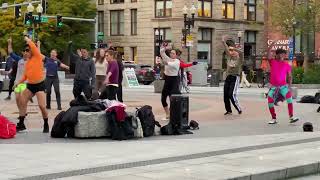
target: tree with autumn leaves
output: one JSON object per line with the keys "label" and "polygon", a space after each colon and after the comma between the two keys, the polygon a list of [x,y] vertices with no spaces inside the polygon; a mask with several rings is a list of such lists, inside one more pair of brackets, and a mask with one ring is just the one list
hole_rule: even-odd
{"label": "tree with autumn leaves", "polygon": [[[56,27],[56,18],[49,18],[49,22],[45,23],[41,23],[40,27],[35,29],[41,42],[41,51],[46,54],[52,49],[56,49],[60,52],[64,51],[69,41],[73,41],[76,48],[80,46],[90,48],[90,43],[94,43],[94,35],[91,34],[94,32],[94,24],[88,22],[84,22],[68,20],[63,20],[63,26],[59,28]],[[7,43],[7,39],[12,36],[13,39],[14,51],[21,51],[24,45],[23,36],[23,32],[29,27],[23,23],[24,18],[24,14],[27,10],[25,5],[22,8],[22,17],[15,19],[14,14],[14,8],[8,8],[6,11],[0,10],[0,50],[2,54],[6,51]],[[59,14],[59,15],[67,17],[91,18],[95,18],[96,14],[96,6],[93,1],[83,0],[62,0],[56,1],[52,0],[48,0],[48,4],[47,15],[55,16]],[[10,5],[14,3],[21,3],[25,0],[5,0]],[[0,4],[2,4],[4,0],[0,0]],[[38,7],[35,3],[34,7]]]}
{"label": "tree with autumn leaves", "polygon": [[309,53],[310,55],[309,48],[310,50],[309,43],[309,36],[316,32],[320,32],[320,0],[272,0],[271,7],[270,6],[271,22],[273,27],[277,27],[283,34],[289,37],[292,37],[296,35],[301,35],[302,39],[303,47],[302,51],[304,55],[304,63],[303,65],[306,72],[310,63],[309,62]]}

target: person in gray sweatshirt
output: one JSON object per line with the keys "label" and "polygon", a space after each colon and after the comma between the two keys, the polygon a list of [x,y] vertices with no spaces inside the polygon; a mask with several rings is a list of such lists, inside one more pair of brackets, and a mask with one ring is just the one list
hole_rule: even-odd
{"label": "person in gray sweatshirt", "polygon": [[91,57],[90,58],[87,49],[83,48],[79,50],[78,48],[77,53],[78,54],[74,54],[72,51],[72,42],[69,42],[69,54],[71,55],[71,59],[75,64],[75,72],[74,83],[73,92],[74,98],[76,98],[80,96],[82,92],[84,93],[86,98],[90,99],[92,95],[92,90],[94,89],[95,83],[96,73],[95,64]]}

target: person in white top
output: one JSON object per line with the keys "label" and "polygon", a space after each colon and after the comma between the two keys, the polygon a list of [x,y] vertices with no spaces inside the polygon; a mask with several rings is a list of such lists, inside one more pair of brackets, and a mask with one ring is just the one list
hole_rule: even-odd
{"label": "person in white top", "polygon": [[105,79],[107,62],[105,59],[105,50],[103,49],[98,49],[97,52],[96,56],[94,60],[95,61],[96,73],[96,79],[95,90],[98,92],[102,92],[102,88],[104,87],[103,83]]}
{"label": "person in white top", "polygon": [[[170,113],[168,105],[166,101],[168,96],[170,97],[173,94],[180,94],[179,87],[179,77],[178,75],[180,67],[180,62],[177,58],[177,55],[176,50],[172,50],[172,48],[168,46],[168,44],[167,43],[163,43],[161,47],[160,54],[162,58],[163,64],[165,64],[164,76],[165,81],[164,86],[162,91],[161,100],[164,110],[166,114],[166,120],[169,120]],[[169,58],[166,54],[166,50],[171,50],[170,52],[170,56]]]}

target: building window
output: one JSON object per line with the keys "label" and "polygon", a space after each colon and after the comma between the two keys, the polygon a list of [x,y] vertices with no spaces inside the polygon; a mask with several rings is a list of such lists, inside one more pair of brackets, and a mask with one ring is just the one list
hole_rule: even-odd
{"label": "building window", "polygon": [[137,47],[131,47],[131,61],[135,61],[133,62],[138,63],[137,60]]}
{"label": "building window", "polygon": [[244,8],[244,18],[245,20],[254,21],[256,20],[256,0],[246,0],[246,2]]}
{"label": "building window", "polygon": [[137,9],[131,9],[131,35],[137,35]]}
{"label": "building window", "polygon": [[211,65],[212,63],[211,57],[212,51],[211,49],[212,45],[212,29],[208,28],[199,28],[198,33],[198,38],[197,54],[198,60],[201,62],[208,63],[206,64]]}
{"label": "building window", "polygon": [[104,32],[104,11],[98,11],[98,31],[100,32]]}
{"label": "building window", "polygon": [[98,5],[103,5],[104,4],[104,0],[98,0]]}
{"label": "building window", "polygon": [[256,31],[246,31],[245,33],[245,37],[244,42],[249,43],[256,43]]}
{"label": "building window", "polygon": [[254,61],[253,61],[252,57],[256,55],[256,36],[257,32],[255,31],[245,31],[244,40],[244,64],[247,65],[252,66],[252,68],[256,68],[255,65]]}
{"label": "building window", "polygon": [[[156,41],[160,39],[161,39],[162,43],[164,41],[169,43],[172,42],[173,36],[172,37],[172,32],[170,28],[158,28],[158,29],[154,29],[155,49],[155,56],[160,56],[160,48],[161,44],[158,44],[160,43]],[[156,31],[158,30],[159,34],[157,36]]]}
{"label": "building window", "polygon": [[109,3],[113,4],[120,3],[124,3],[124,0],[111,0],[111,2]]}
{"label": "building window", "polygon": [[235,19],[235,0],[223,0],[222,3],[222,9],[223,17],[226,19]]}
{"label": "building window", "polygon": [[156,7],[156,11],[155,13],[156,17],[171,17],[172,15],[172,1],[170,0],[156,0],[155,2],[156,4],[155,9]]}
{"label": "building window", "polygon": [[137,2],[137,0],[131,0],[131,2]]}
{"label": "building window", "polygon": [[198,0],[198,16],[201,17],[212,17],[212,0]]}
{"label": "building window", "polygon": [[110,35],[124,35],[124,11],[122,10],[119,10],[115,11],[110,11],[110,19],[111,17],[110,23],[111,27],[109,28],[111,28]]}

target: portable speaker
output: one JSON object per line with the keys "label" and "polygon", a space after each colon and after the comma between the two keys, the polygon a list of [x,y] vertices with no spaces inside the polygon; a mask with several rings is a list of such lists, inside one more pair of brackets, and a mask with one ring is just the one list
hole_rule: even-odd
{"label": "portable speaker", "polygon": [[307,122],[303,124],[303,131],[306,132],[313,132],[313,127],[312,123],[308,122]]}
{"label": "portable speaker", "polygon": [[178,94],[174,95],[173,94],[170,98],[170,124],[171,122],[174,126],[178,126],[179,129],[188,129],[189,121],[189,97],[184,95]]}

